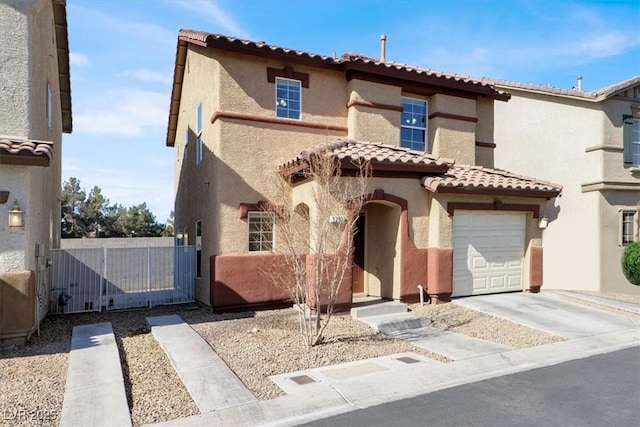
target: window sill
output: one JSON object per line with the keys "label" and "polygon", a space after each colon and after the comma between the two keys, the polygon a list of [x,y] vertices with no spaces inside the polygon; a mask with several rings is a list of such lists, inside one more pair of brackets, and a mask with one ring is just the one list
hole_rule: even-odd
{"label": "window sill", "polygon": [[640,166],[633,166],[629,168],[629,172],[633,175],[636,174],[640,174]]}

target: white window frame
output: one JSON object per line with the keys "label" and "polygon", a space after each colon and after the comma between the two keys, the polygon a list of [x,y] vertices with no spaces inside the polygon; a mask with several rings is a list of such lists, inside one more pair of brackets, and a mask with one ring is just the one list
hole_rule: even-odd
{"label": "white window frame", "polygon": [[619,242],[618,242],[620,246],[626,246],[635,241],[638,233],[638,210],[633,208],[629,208],[627,209],[620,209],[619,232],[618,234],[619,238]]}
{"label": "white window frame", "polygon": [[[251,211],[247,213],[247,222],[248,252],[272,252],[275,248],[276,241],[275,224],[275,212],[259,211]],[[257,219],[259,225],[266,223],[265,218],[270,218],[271,230],[262,230],[252,231],[252,225]],[[252,243],[256,243],[259,245],[258,249],[252,248]],[[264,239],[263,237],[269,234],[271,235],[271,240]]]}
{"label": "white window frame", "polygon": [[202,126],[203,121],[202,116],[203,115],[202,108],[202,103],[199,103],[196,109],[196,138],[197,136],[196,145],[196,164],[200,164],[203,158],[203,147],[202,132],[203,124]]}
{"label": "white window frame", "polygon": [[[282,118],[286,118],[294,120],[301,120],[302,114],[302,81],[299,80],[280,77],[275,77],[275,111],[276,117]],[[298,111],[297,117],[290,117],[288,113],[286,116],[279,115],[280,108],[284,109],[288,112],[291,111],[286,104],[281,106],[281,102],[287,102],[283,99],[279,99],[278,94],[278,87],[281,82],[292,82],[298,84],[298,90],[299,96],[297,101],[299,106]]]}
{"label": "white window frame", "polygon": [[[400,146],[420,151],[426,151],[428,146],[428,101],[423,99],[414,98],[408,97],[401,97],[401,101],[403,105],[403,110],[401,113],[401,127]],[[420,126],[420,123],[416,123],[414,117],[413,122],[409,123],[405,123],[403,118],[404,110],[404,106],[405,102],[412,103],[419,103],[424,105],[425,114],[424,117],[424,126]],[[403,145],[402,134],[402,128],[407,129],[423,131],[424,133],[424,139],[421,147],[415,147],[415,142],[411,140],[411,146],[407,147]]]}

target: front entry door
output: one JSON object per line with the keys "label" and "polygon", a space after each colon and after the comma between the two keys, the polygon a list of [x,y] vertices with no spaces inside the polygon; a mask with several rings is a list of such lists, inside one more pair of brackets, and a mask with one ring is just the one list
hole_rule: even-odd
{"label": "front entry door", "polygon": [[356,231],[354,237],[354,248],[352,272],[352,293],[364,293],[365,251],[365,215],[361,215],[357,218],[356,227]]}

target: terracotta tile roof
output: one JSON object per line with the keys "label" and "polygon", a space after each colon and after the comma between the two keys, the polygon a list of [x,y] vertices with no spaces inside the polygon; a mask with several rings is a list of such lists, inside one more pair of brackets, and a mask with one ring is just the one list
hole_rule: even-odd
{"label": "terracotta tile roof", "polygon": [[363,142],[347,139],[339,139],[332,142],[315,146],[303,151],[292,160],[280,166],[282,173],[287,176],[306,169],[310,157],[323,153],[330,153],[344,165],[348,165],[363,160],[370,162],[374,176],[378,172],[387,171],[417,173],[421,174],[432,173],[445,173],[453,164],[453,160],[445,159],[432,156],[423,152],[386,144],[369,142]]}
{"label": "terracotta tile roof", "polygon": [[416,75],[421,75],[435,78],[447,81],[457,82],[469,84],[495,92],[494,94],[503,99],[509,99],[509,94],[506,92],[495,91],[493,83],[488,82],[487,79],[482,79],[474,78],[468,75],[440,71],[428,68],[390,61],[382,61],[357,53],[344,53],[342,56],[342,62],[351,62],[356,63],[369,64],[379,69],[383,69],[403,71]]}
{"label": "terracotta tile roof", "polygon": [[271,45],[263,41],[253,41],[206,32],[187,29],[181,29],[178,34],[178,40],[167,131],[166,146],[174,146],[186,59],[186,52],[189,44],[240,53],[277,58],[282,60],[302,63],[311,67],[324,68],[345,72],[352,70],[407,82],[411,84],[423,84],[450,89],[464,93],[505,101],[510,97],[509,93],[496,90],[492,84],[464,75],[449,73],[387,61],[383,62],[357,53],[346,53],[340,58]]}
{"label": "terracotta tile roof", "polygon": [[317,60],[331,64],[338,64],[342,63],[339,59],[327,56],[271,45],[263,41],[253,41],[206,32],[187,29],[180,29],[178,36],[179,40],[190,42],[204,46],[207,46],[212,44],[229,45],[233,47],[250,48],[255,49],[292,56],[303,57],[308,59]]}
{"label": "terracotta tile roof", "polygon": [[640,76],[636,76],[606,87],[592,91],[582,91],[575,89],[560,88],[536,84],[526,83],[505,80],[486,78],[482,78],[481,81],[503,88],[512,89],[519,89],[527,91],[543,93],[566,97],[575,98],[597,102],[610,98],[618,93],[636,85],[640,84]]}
{"label": "terracotta tile roof", "polygon": [[504,195],[549,198],[558,196],[562,190],[562,186],[533,178],[523,176],[497,169],[493,169],[476,166],[457,165],[450,168],[444,175],[423,177],[422,183],[427,190],[436,193],[467,193]]}
{"label": "terracotta tile roof", "polygon": [[51,160],[53,156],[53,143],[48,141],[22,140],[10,138],[0,138],[0,164],[34,165],[35,166],[49,166]]}

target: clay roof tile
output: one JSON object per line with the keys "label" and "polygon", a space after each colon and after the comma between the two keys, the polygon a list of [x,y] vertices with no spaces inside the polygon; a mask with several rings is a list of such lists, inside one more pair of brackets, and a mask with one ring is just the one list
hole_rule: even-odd
{"label": "clay roof tile", "polygon": [[436,193],[444,193],[461,192],[487,194],[497,194],[519,196],[542,197],[546,198],[555,197],[561,193],[562,186],[533,178],[519,175],[499,169],[493,169],[477,166],[455,165],[442,175],[436,176],[429,176],[422,179],[422,183],[427,190]]}

